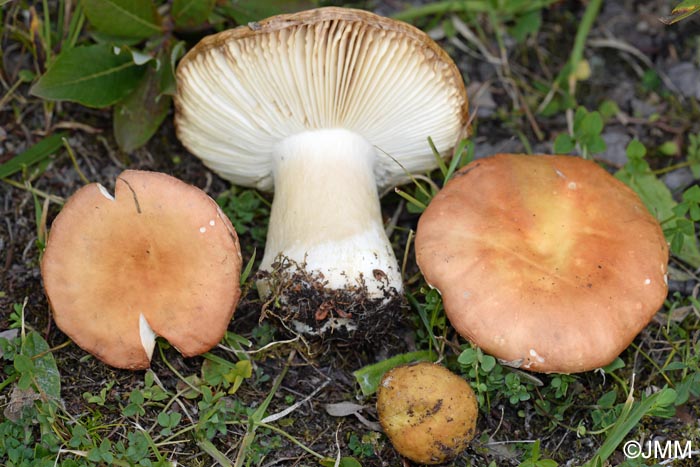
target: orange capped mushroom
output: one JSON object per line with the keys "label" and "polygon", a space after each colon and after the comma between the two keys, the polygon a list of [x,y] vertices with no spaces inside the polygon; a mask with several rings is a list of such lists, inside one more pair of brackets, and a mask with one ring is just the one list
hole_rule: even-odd
{"label": "orange capped mushroom", "polygon": [[417,262],[427,281],[441,292],[446,313],[451,323],[459,333],[489,353],[516,366],[533,371],[568,373],[586,371],[606,365],[616,358],[648,323],[663,303],[667,293],[668,246],[659,224],[632,190],[593,162],[570,156],[533,156],[500,154],[473,162],[458,172],[434,198],[420,219],[415,242]]}
{"label": "orange capped mushroom", "polygon": [[79,189],[67,202],[53,223],[41,265],[43,280],[57,326],[78,345],[109,365],[129,369],[143,369],[149,366],[157,335],[163,336],[185,356],[201,354],[216,345],[224,335],[240,295],[239,280],[242,260],[237,235],[229,220],[206,193],[173,177],[161,173],[127,170],[117,178],[114,197],[103,186],[93,183]]}

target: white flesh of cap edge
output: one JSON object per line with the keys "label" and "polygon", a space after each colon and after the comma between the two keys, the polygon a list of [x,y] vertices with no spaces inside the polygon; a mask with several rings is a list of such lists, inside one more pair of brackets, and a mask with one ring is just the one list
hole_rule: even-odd
{"label": "white flesh of cap edge", "polygon": [[139,316],[139,329],[141,341],[144,350],[148,356],[149,360],[151,359],[155,346],[156,339],[157,335],[153,330],[142,313]]}

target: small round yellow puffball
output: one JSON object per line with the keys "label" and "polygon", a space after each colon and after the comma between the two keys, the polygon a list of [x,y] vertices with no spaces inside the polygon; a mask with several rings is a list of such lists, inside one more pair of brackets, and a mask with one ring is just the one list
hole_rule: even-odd
{"label": "small round yellow puffball", "polygon": [[396,450],[403,456],[416,462],[424,464],[436,464],[445,462],[455,457],[467,447],[475,433],[478,408],[477,401],[473,391],[466,381],[440,365],[427,362],[422,362],[394,368],[385,374],[379,386],[377,394],[377,407],[380,424]]}

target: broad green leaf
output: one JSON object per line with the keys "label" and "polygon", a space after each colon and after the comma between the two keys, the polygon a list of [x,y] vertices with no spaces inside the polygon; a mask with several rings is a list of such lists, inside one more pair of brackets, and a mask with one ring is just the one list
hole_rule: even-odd
{"label": "broad green leaf", "polygon": [[22,354],[31,357],[35,357],[33,360],[33,379],[37,386],[38,390],[50,398],[56,401],[60,399],[60,377],[53,354],[49,351],[50,349],[45,340],[36,332],[32,331],[27,334],[22,346]]}
{"label": "broad green leaf", "polygon": [[481,368],[486,372],[490,372],[494,368],[496,364],[496,360],[493,356],[489,355],[483,355],[481,363]]}
{"label": "broad green leaf", "polygon": [[668,25],[675,23],[682,20],[699,11],[700,11],[700,0],[684,0],[672,10],[672,14],[669,16],[659,18],[662,22]]}
{"label": "broad green leaf", "polygon": [[[651,172],[633,173],[623,168],[614,175],[633,189],[639,196],[651,213],[661,222],[662,222],[675,216],[673,209],[677,204],[667,186]],[[694,235],[686,235],[683,241],[683,245],[678,256],[685,261],[694,267],[700,266],[700,251],[697,240]],[[672,227],[672,225],[665,225],[663,227]]]}
{"label": "broad green leaf", "polygon": [[514,26],[508,29],[510,33],[518,43],[522,43],[526,39],[528,35],[535,34],[540,29],[542,22],[542,11],[535,9],[524,14],[516,19]]}
{"label": "broad green leaf", "polygon": [[160,18],[156,10],[155,5],[151,0],[83,0],[82,2],[86,16],[91,25],[99,32],[111,36],[144,39],[161,33]]}
{"label": "broad green leaf", "polygon": [[[115,105],[113,113],[113,130],[118,145],[124,152],[130,152],[146,143],[157,130],[167,115],[172,101],[171,96],[161,94],[160,89],[161,78],[159,72],[153,67],[149,67],[146,73],[142,78],[138,86],[129,96]],[[161,69],[168,66],[163,64]]]}
{"label": "broad green leaf", "polygon": [[602,368],[605,373],[609,374],[617,370],[625,367],[625,363],[624,362],[621,358],[617,357],[614,361],[607,365]]}
{"label": "broad green leaf", "polygon": [[596,110],[585,115],[582,119],[580,123],[580,131],[582,135],[592,136],[601,134],[604,124],[602,117]]}
{"label": "broad green leaf", "polygon": [[182,40],[175,43],[169,51],[168,61],[164,55],[160,60],[160,65],[163,69],[160,75],[160,89],[162,94],[166,94],[172,96],[176,95],[176,80],[175,75],[177,62],[184,55],[185,49],[185,44]]}
{"label": "broad green leaf", "polygon": [[125,98],[139,83],[141,77],[145,71],[145,67],[139,67],[133,61],[131,53],[124,51],[116,55],[112,46],[105,44],[99,44],[74,48],[62,52],[47,71],[30,90],[31,94],[49,100],[65,100],[77,102],[89,107],[105,107],[113,104]]}
{"label": "broad green leaf", "polygon": [[96,43],[101,44],[109,44],[119,46],[136,46],[144,39],[136,38],[129,38],[118,36],[109,35],[96,30],[90,30],[90,36],[92,40]]}
{"label": "broad green leaf", "polygon": [[585,139],[585,143],[590,155],[591,154],[598,154],[603,152],[606,150],[607,146],[604,139],[600,135],[596,134],[589,137]]}
{"label": "broad green leaf", "polygon": [[171,9],[171,14],[177,27],[186,28],[195,27],[205,22],[213,10],[216,0],[174,0]]}
{"label": "broad green leaf", "polygon": [[62,132],[43,139],[25,151],[6,162],[0,165],[0,178],[5,178],[50,156],[63,147],[62,139],[67,136],[67,133]]}
{"label": "broad green leaf", "polygon": [[233,18],[238,24],[246,24],[250,22],[254,22],[267,17],[283,13],[288,13],[313,8],[316,6],[315,2],[310,0],[234,0],[219,7],[223,13]]}
{"label": "broad green leaf", "polygon": [[[340,467],[362,467],[362,464],[353,457],[342,457],[337,465]],[[320,460],[319,459],[319,464],[323,467],[336,467],[336,460],[332,458],[325,458]]]}
{"label": "broad green leaf", "polygon": [[626,154],[629,159],[639,159],[643,158],[646,154],[646,147],[638,140],[634,138],[628,145],[626,149]]}
{"label": "broad green leaf", "polygon": [[20,373],[29,373],[33,372],[34,368],[33,362],[30,357],[23,354],[18,354],[13,361],[13,365],[16,371]]}
{"label": "broad green leaf", "polygon": [[556,138],[554,144],[554,152],[557,154],[569,154],[574,150],[575,146],[575,141],[569,134],[565,133],[560,133]]}
{"label": "broad green leaf", "polygon": [[436,355],[430,351],[418,351],[398,355],[374,364],[368,365],[354,372],[353,375],[360,386],[361,390],[364,395],[370,395],[376,392],[378,386],[384,374],[391,369],[400,365],[406,364],[419,361],[435,361]]}
{"label": "broad green leaf", "polygon": [[667,406],[672,404],[676,401],[677,394],[675,390],[671,388],[665,388],[658,392],[659,395],[653,405],[662,406]]}
{"label": "broad green leaf", "polygon": [[694,222],[700,222],[700,206],[697,204],[692,204],[690,207],[689,213],[690,219]]}
{"label": "broad green leaf", "polygon": [[659,146],[658,149],[663,155],[669,156],[673,156],[679,154],[679,149],[678,144],[674,141],[666,141]]}
{"label": "broad green leaf", "polygon": [[620,109],[616,102],[610,99],[605,99],[601,104],[598,110],[602,117],[606,120],[610,119],[616,115],[620,113]]}
{"label": "broad green leaf", "polygon": [[472,348],[468,348],[461,352],[461,353],[458,357],[458,362],[462,365],[470,365],[478,359],[479,353],[476,349]]}
{"label": "broad green leaf", "polygon": [[685,191],[682,196],[683,201],[692,201],[700,204],[700,186],[694,185]]}

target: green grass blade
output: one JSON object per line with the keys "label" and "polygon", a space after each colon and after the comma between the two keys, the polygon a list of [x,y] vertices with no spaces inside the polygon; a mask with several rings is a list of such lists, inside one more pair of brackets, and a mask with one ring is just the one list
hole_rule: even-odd
{"label": "green grass blade", "polygon": [[406,364],[419,361],[435,361],[438,355],[431,351],[418,351],[402,354],[400,354],[374,364],[368,365],[352,373],[360,386],[362,392],[365,396],[370,395],[375,393],[384,374],[391,369],[400,365]]}
{"label": "green grass blade", "polygon": [[675,390],[668,388],[664,388],[658,392],[635,404],[631,392],[626,401],[622,411],[612,430],[608,434],[593,460],[582,467],[592,467],[599,460],[605,461],[612,455],[625,438],[637,425],[642,418],[651,413],[654,409],[672,404],[675,400],[676,396]]}
{"label": "green grass blade", "polygon": [[437,149],[432,139],[433,138],[428,137],[428,142],[434,157],[443,176],[443,178],[446,176],[448,168],[444,160]]}
{"label": "green grass blade", "polygon": [[233,467],[233,465],[230,461],[211,441],[205,439],[203,440],[198,440],[197,445],[206,453],[219,463],[223,467]]}
{"label": "green grass blade", "polygon": [[8,177],[52,155],[63,146],[63,138],[69,136],[64,131],[43,139],[22,153],[14,157],[7,162],[0,165],[0,179]]}
{"label": "green grass blade", "polygon": [[466,155],[465,163],[469,163],[473,158],[474,146],[471,141],[467,139],[462,139],[455,150],[454,155],[450,163],[444,176],[443,186],[453,175],[456,170],[465,164],[460,164]]}
{"label": "green grass blade", "polygon": [[240,277],[240,285],[244,285],[251,273],[256,257],[256,251],[254,248],[252,256],[246,265]]}
{"label": "green grass blade", "polygon": [[[427,206],[414,197],[409,194],[398,188],[395,188],[394,191],[408,202],[414,206],[421,211],[425,210]],[[416,185],[422,188],[422,185],[416,183]]]}
{"label": "green grass blade", "polygon": [[420,304],[413,294],[407,291],[406,294],[407,299],[411,305],[416,309],[423,325],[424,325],[426,331],[431,340],[431,343],[436,350],[439,347],[436,339],[432,331],[432,326],[426,314],[425,307]]}
{"label": "green grass blade", "polygon": [[678,5],[672,10],[672,14],[669,16],[659,18],[659,20],[665,24],[670,25],[680,21],[700,11],[700,1],[696,0],[685,0]]}

